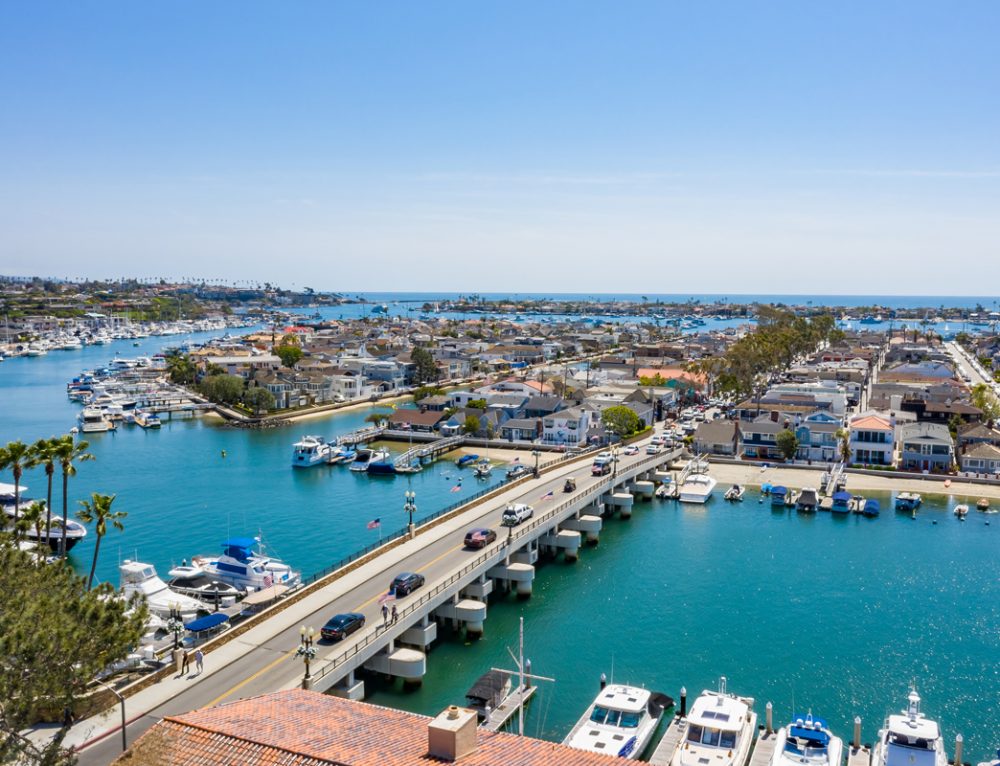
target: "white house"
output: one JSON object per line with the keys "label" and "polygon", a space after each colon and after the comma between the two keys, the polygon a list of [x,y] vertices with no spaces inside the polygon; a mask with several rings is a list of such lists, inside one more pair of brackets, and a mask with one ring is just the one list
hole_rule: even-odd
{"label": "white house", "polygon": [[587,435],[594,412],[578,407],[567,409],[553,413],[543,418],[543,424],[542,441],[547,443],[573,445],[586,442]]}

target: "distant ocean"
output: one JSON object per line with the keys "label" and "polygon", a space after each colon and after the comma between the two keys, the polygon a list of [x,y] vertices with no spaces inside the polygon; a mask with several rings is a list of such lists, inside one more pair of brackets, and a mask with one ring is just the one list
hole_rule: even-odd
{"label": "distant ocean", "polygon": [[[641,302],[644,296],[651,303],[658,301],[673,303],[698,302],[702,303],[727,302],[744,304],[749,303],[854,307],[861,306],[879,306],[886,309],[927,308],[952,308],[975,309],[978,304],[986,310],[997,310],[999,296],[869,295],[713,294],[682,294],[578,293],[474,293],[488,301],[504,299],[607,302],[624,301]],[[347,297],[360,297],[373,302],[438,302],[471,295],[473,292],[418,292],[340,292]]]}

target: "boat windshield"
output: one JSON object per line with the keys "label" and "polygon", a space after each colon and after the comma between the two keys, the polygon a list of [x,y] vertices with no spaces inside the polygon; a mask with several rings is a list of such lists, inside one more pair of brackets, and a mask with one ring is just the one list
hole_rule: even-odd
{"label": "boat windshield", "polygon": [[793,738],[789,738],[786,742],[784,750],[789,753],[798,757],[807,759],[820,758],[825,758],[827,754],[827,747],[814,740],[810,740],[804,741]]}
{"label": "boat windshield", "polygon": [[688,731],[687,740],[692,743],[697,743],[708,746],[717,747],[731,748],[735,747],[736,741],[736,732],[731,730],[724,730],[696,725],[692,725]]}

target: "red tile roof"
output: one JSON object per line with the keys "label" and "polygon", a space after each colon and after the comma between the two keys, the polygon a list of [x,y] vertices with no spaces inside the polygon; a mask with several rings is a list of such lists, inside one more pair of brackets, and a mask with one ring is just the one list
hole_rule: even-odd
{"label": "red tile roof", "polygon": [[[163,719],[135,743],[132,749],[115,763],[157,766],[171,764],[198,764],[202,766],[330,766],[425,766],[442,761],[428,754],[428,717],[297,689],[265,695]],[[551,742],[479,729],[477,750],[455,761],[461,766],[612,766],[621,762],[613,756],[588,753]]]}

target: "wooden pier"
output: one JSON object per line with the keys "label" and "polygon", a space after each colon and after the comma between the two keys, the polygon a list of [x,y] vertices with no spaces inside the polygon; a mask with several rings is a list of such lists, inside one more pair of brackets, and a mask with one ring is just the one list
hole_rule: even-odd
{"label": "wooden pier", "polygon": [[516,714],[519,706],[528,702],[534,694],[538,687],[532,685],[526,688],[520,687],[507,696],[495,710],[491,711],[489,719],[482,724],[482,728],[494,732],[502,728],[509,719]]}
{"label": "wooden pier", "polygon": [[768,766],[774,753],[777,739],[777,733],[772,731],[768,733],[765,728],[761,728],[759,733],[750,758],[749,766]]}
{"label": "wooden pier", "polygon": [[663,736],[649,759],[649,763],[655,766],[669,766],[677,749],[683,741],[686,730],[687,720],[675,715],[669,723]]}
{"label": "wooden pier", "polygon": [[871,755],[869,747],[863,746],[856,748],[850,743],[847,748],[847,766],[869,766]]}

